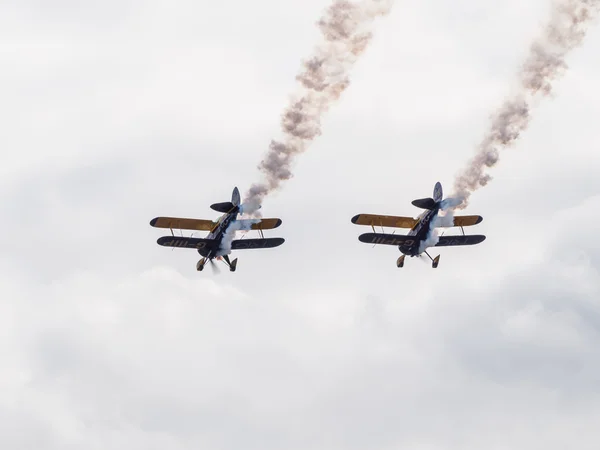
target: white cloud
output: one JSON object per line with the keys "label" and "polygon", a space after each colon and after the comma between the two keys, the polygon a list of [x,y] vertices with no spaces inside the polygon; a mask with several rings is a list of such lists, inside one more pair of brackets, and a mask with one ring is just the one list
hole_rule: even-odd
{"label": "white cloud", "polygon": [[600,251],[593,226],[598,220],[597,91],[594,60],[600,40],[596,29],[568,62],[572,69],[558,85],[556,98],[539,102],[530,128],[517,147],[503,154],[492,183],[474,195],[468,213],[484,215],[484,222],[471,230],[489,236],[479,247],[443,250],[439,269],[410,257],[402,270],[396,268],[397,248],[364,246],[356,238],[364,230],[349,222],[355,213],[418,214],[409,201],[428,195],[438,179],[449,193],[454,173],[473,152],[491,113],[510,89],[513,75],[548,8],[546,1],[477,2],[462,0],[451,5],[441,1],[397,3],[391,15],[379,21],[374,41],[354,71],[351,86],[324,119],[323,134],[295,164],[295,177],[263,205],[263,214],[283,218],[283,225],[269,235],[286,237],[286,244],[274,250],[241,253],[237,273],[195,272],[196,252],[161,248],[154,243],[161,234],[147,223],[157,215],[215,218],[208,205],[228,199],[235,184],[243,191],[257,178],[255,167],[276,130],[302,57],[308,56],[317,35],[314,23],[326,2],[107,2],[100,4],[22,2],[3,5],[0,14],[1,49],[7,64],[0,77],[3,102],[0,261],[0,408],[1,448],[362,449],[596,448],[600,409],[597,395],[600,297]]}

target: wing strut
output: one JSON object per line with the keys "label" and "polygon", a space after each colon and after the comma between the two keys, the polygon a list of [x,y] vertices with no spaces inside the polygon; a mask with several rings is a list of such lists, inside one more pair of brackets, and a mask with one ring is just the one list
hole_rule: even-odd
{"label": "wing strut", "polygon": [[[394,235],[396,231],[395,229],[392,233],[392,235]],[[374,248],[377,244],[378,243],[375,243],[372,248]],[[382,226],[382,230],[383,232],[383,228]]]}

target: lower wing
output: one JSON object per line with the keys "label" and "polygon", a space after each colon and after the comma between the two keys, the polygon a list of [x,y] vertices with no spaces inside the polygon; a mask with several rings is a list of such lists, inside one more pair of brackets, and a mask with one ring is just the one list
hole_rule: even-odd
{"label": "lower wing", "polygon": [[177,236],[166,236],[158,239],[157,242],[159,245],[169,247],[180,248],[201,249],[210,247],[214,245],[216,241],[211,239],[192,238]]}
{"label": "lower wing", "polygon": [[436,246],[456,246],[473,245],[478,244],[482,242],[487,238],[483,235],[466,235],[464,236],[441,236]]}
{"label": "lower wing", "polygon": [[266,238],[262,239],[247,239],[233,240],[231,246],[231,250],[255,249],[268,248],[272,248],[277,247],[283,244],[285,240],[282,238]]}
{"label": "lower wing", "polygon": [[403,245],[413,245],[416,241],[414,236],[397,235],[393,234],[375,233],[366,233],[359,236],[359,241],[370,244],[378,244],[398,246]]}

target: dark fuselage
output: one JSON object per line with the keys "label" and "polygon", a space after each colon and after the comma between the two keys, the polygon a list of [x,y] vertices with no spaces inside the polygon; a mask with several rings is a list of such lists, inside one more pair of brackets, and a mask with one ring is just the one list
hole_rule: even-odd
{"label": "dark fuselage", "polygon": [[420,254],[420,248],[422,243],[427,239],[430,229],[430,224],[436,217],[439,211],[439,206],[436,205],[435,209],[427,210],[420,215],[418,223],[409,231],[408,236],[414,236],[415,239],[407,240],[401,245],[399,245],[399,250],[404,254],[410,256],[416,256]]}
{"label": "dark fuselage", "polygon": [[217,222],[218,224],[214,230],[210,232],[206,238],[213,240],[214,244],[210,246],[199,248],[198,251],[203,257],[213,258],[217,256],[226,232],[230,224],[236,219],[239,212],[239,207],[235,207],[233,210],[220,217]]}

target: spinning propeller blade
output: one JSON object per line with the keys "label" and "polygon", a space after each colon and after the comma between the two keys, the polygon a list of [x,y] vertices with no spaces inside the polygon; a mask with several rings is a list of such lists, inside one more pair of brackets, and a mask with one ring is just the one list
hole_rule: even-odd
{"label": "spinning propeller blade", "polygon": [[213,259],[209,259],[209,262],[213,271],[213,273],[218,274],[220,273],[220,270],[216,264]]}

